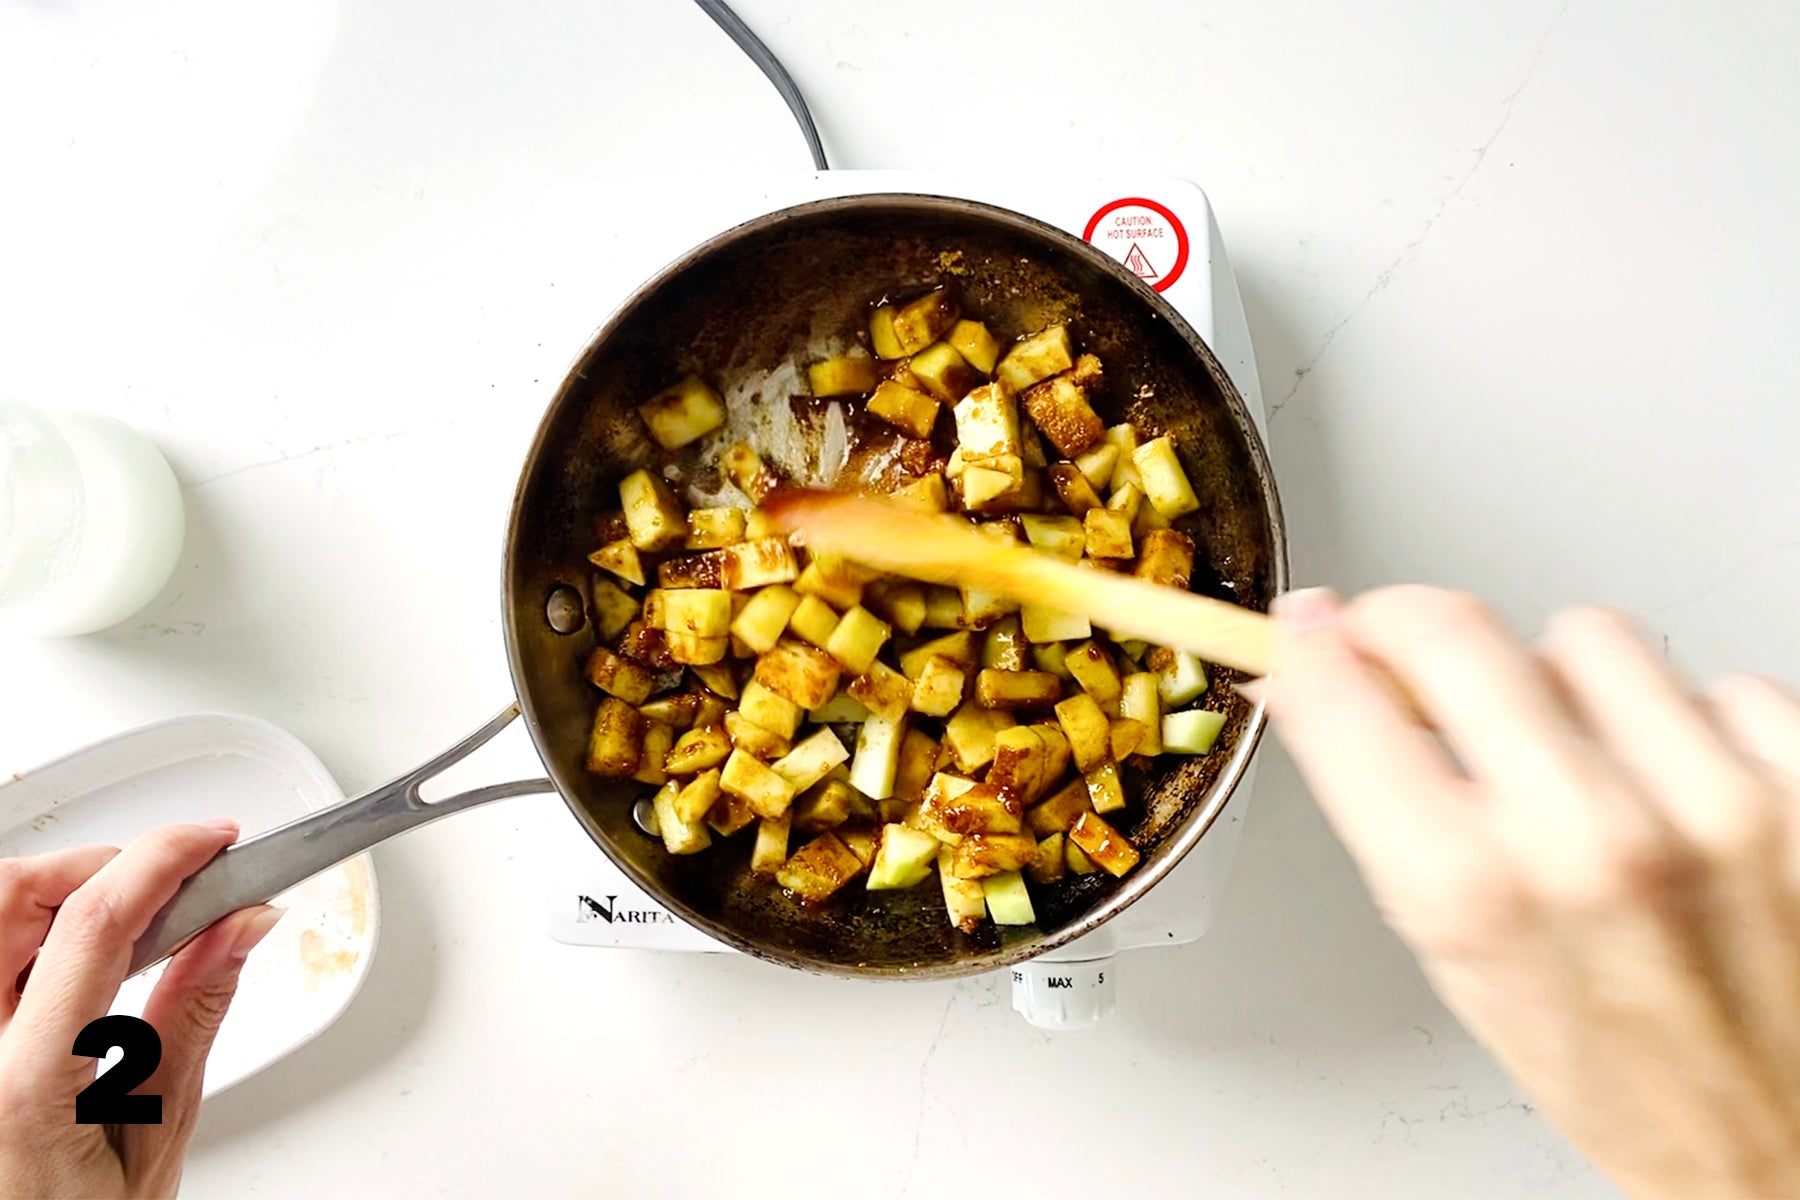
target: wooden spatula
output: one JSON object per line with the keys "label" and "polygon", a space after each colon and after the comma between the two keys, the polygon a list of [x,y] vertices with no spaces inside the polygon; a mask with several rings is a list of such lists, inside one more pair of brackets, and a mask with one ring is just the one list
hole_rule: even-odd
{"label": "wooden spatula", "polygon": [[786,488],[764,499],[763,508],[812,550],[839,555],[881,570],[933,583],[994,591],[1017,601],[1087,616],[1092,623],[1116,634],[1188,651],[1205,659],[1261,677],[1269,672],[1272,640],[1271,620],[1262,613],[1107,571],[1084,568],[1041,551],[996,543],[954,517],[923,513],[868,495]]}

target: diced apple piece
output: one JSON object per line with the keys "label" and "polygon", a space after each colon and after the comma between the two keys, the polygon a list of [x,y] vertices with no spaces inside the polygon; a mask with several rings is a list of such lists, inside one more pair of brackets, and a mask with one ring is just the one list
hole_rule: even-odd
{"label": "diced apple piece", "polygon": [[1026,640],[1033,643],[1080,640],[1091,636],[1092,629],[1088,618],[1082,615],[1067,613],[1040,605],[1026,604],[1021,607],[1021,625]]}
{"label": "diced apple piece", "polygon": [[1066,873],[1066,863],[1064,853],[1064,834],[1058,831],[1041,840],[1031,863],[1027,864],[1026,872],[1034,882],[1047,885],[1056,883],[1063,879]]}
{"label": "diced apple piece", "polygon": [[1077,846],[1095,863],[1114,876],[1122,876],[1138,863],[1140,855],[1131,842],[1095,813],[1084,814],[1068,832],[1068,840]]}
{"label": "diced apple piece", "polygon": [[877,386],[866,405],[869,413],[911,437],[921,439],[930,439],[940,408],[939,401],[924,392],[892,380],[885,380]]}
{"label": "diced apple piece", "polygon": [[1147,734],[1148,728],[1142,721],[1126,718],[1116,718],[1111,721],[1111,750],[1114,763],[1122,762],[1130,755],[1138,751]]}
{"label": "diced apple piece", "polygon": [[1057,642],[1031,646],[1032,660],[1039,669],[1048,671],[1067,681],[1073,682],[1073,677],[1066,664],[1066,658],[1069,648],[1065,643]]}
{"label": "diced apple piece", "polygon": [[623,700],[609,696],[601,699],[591,731],[585,769],[595,774],[615,778],[629,778],[637,769],[642,749],[645,721],[636,708]]}
{"label": "diced apple piece", "polygon": [[942,841],[954,842],[969,834],[1017,834],[1022,828],[1022,805],[1015,794],[993,782],[976,783],[939,772],[928,787],[921,807],[920,818],[925,827]]}
{"label": "diced apple piece", "polygon": [[871,866],[876,856],[879,828],[862,821],[852,820],[837,828],[834,832],[865,869]]}
{"label": "diced apple piece", "polygon": [[1069,743],[1076,769],[1084,774],[1110,759],[1110,725],[1107,717],[1093,697],[1083,692],[1069,697],[1055,706],[1056,717]]}
{"label": "diced apple piece", "polygon": [[1014,344],[997,364],[995,375],[1015,391],[1021,391],[1033,384],[1069,369],[1074,363],[1073,350],[1066,326],[1058,323]]}
{"label": "diced apple piece", "polygon": [[1032,727],[1043,743],[1046,755],[1046,763],[1042,785],[1028,800],[1033,800],[1057,782],[1068,768],[1071,760],[1071,753],[1068,741],[1060,726],[1053,720],[1036,724]]}
{"label": "diced apple piece", "polygon": [[1015,725],[1016,721],[1009,712],[981,707],[969,702],[956,711],[947,721],[944,740],[960,769],[971,772],[989,764],[994,757],[994,739],[999,730]]}
{"label": "diced apple piece", "polygon": [[722,792],[706,818],[710,828],[720,836],[729,837],[741,831],[757,819],[753,810],[740,798]]}
{"label": "diced apple piece", "polygon": [[828,555],[815,555],[794,583],[795,590],[803,595],[813,595],[842,611],[861,603],[862,593],[867,584],[878,577],[878,573],[841,557]]}
{"label": "diced apple piece", "polygon": [[1018,616],[1009,614],[989,628],[984,635],[981,657],[981,666],[1004,670],[1024,671],[1028,669],[1028,646],[1023,637]]}
{"label": "diced apple piece", "polygon": [[860,352],[852,352],[829,358],[810,364],[807,369],[809,388],[813,396],[823,398],[851,396],[867,393],[874,389],[879,379],[875,360]]}
{"label": "diced apple piece", "polygon": [[721,427],[726,421],[726,409],[718,394],[698,376],[688,376],[640,406],[639,411],[652,438],[665,450],[678,449]]}
{"label": "diced apple piece", "polygon": [[863,863],[836,834],[828,832],[820,835],[796,852],[775,874],[779,884],[809,903],[821,904],[863,871]]}
{"label": "diced apple piece", "polygon": [[1171,654],[1172,660],[1158,673],[1157,692],[1165,709],[1175,709],[1191,703],[1207,690],[1209,683],[1204,664],[1199,658],[1185,651],[1173,650]]}
{"label": "diced apple piece", "polygon": [[1080,876],[1090,874],[1100,869],[1074,841],[1065,837],[1064,848],[1065,864],[1069,873]]}
{"label": "diced apple piece", "polygon": [[717,766],[725,761],[732,749],[731,742],[722,725],[705,725],[686,731],[677,739],[665,758],[664,769],[672,775],[692,775]]}
{"label": "diced apple piece", "polygon": [[915,582],[892,582],[877,593],[872,588],[865,591],[865,602],[888,621],[895,628],[906,634],[916,633],[923,625],[926,614],[926,594],[923,585]]}
{"label": "diced apple piece", "polygon": [[1132,541],[1130,517],[1118,511],[1101,508],[1088,509],[1083,520],[1087,554],[1096,558],[1131,558],[1135,552]]}
{"label": "diced apple piece", "polygon": [[1077,465],[1069,462],[1059,462],[1048,466],[1048,473],[1052,484],[1061,502],[1076,517],[1084,517],[1090,511],[1101,507],[1102,503],[1094,488]]}
{"label": "diced apple piece", "polygon": [[754,503],[759,503],[781,483],[780,476],[765,464],[757,452],[747,445],[739,443],[729,448],[722,457],[722,464],[729,480]]}
{"label": "diced apple piece", "polygon": [[1020,518],[1026,538],[1032,546],[1062,558],[1073,561],[1082,557],[1085,541],[1085,535],[1082,522],[1071,516],[1047,516],[1035,514],[1025,514]]}
{"label": "diced apple piece", "polygon": [[640,586],[646,585],[647,578],[637,547],[627,538],[606,544],[589,555],[589,561],[596,566],[608,571],[627,582]]}
{"label": "diced apple piece", "polygon": [[764,760],[772,760],[788,753],[792,747],[791,735],[786,735],[766,728],[746,718],[740,711],[726,713],[724,727],[734,748]]}
{"label": "diced apple piece", "polygon": [[729,634],[732,618],[730,593],[722,589],[684,588],[661,591],[661,618],[659,624],[666,632],[687,634],[701,638],[724,638]]}
{"label": "diced apple piece", "polygon": [[604,691],[630,704],[637,705],[648,699],[654,682],[653,677],[642,665],[621,656],[605,646],[596,646],[588,657],[585,666],[585,675],[590,682]]}
{"label": "diced apple piece", "polygon": [[977,879],[1008,871],[1017,871],[1032,860],[1036,851],[1036,839],[1024,834],[977,833],[966,836],[955,845],[950,869],[958,878]]}
{"label": "diced apple piece", "polygon": [[1122,683],[1122,693],[1119,706],[1122,717],[1142,723],[1145,731],[1136,748],[1137,753],[1153,756],[1162,753],[1161,727],[1162,721],[1162,709],[1159,693],[1160,676],[1149,672],[1136,672],[1125,677]]}
{"label": "diced apple piece", "polygon": [[660,786],[669,780],[664,765],[665,758],[671,748],[674,737],[673,731],[668,725],[654,721],[647,721],[639,759],[639,766],[632,776],[635,781]]}
{"label": "diced apple piece", "polygon": [[688,528],[684,546],[691,550],[712,550],[733,545],[743,540],[746,518],[744,510],[732,507],[693,508],[687,515]]}
{"label": "diced apple piece", "polygon": [[725,636],[707,637],[671,630],[664,633],[671,661],[685,665],[710,665],[723,661],[729,649],[729,638]]}
{"label": "diced apple piece", "polygon": [[1000,383],[990,383],[970,391],[954,408],[957,430],[957,443],[966,465],[964,487],[968,487],[967,470],[1003,455],[1017,457],[1022,449],[1016,401],[1011,389]]}
{"label": "diced apple piece", "polygon": [[962,590],[962,625],[975,630],[988,628],[1018,610],[1019,604],[1009,597],[993,591],[976,588],[968,588]]}
{"label": "diced apple piece", "polygon": [[638,615],[640,606],[638,602],[611,580],[597,574],[591,579],[590,600],[596,631],[601,639],[608,640],[617,637]]}
{"label": "diced apple piece", "polygon": [[1141,487],[1132,455],[1139,445],[1138,434],[1135,426],[1128,422],[1110,427],[1104,435],[1106,443],[1115,447],[1117,452],[1114,459],[1106,490],[1115,492],[1126,483]]}
{"label": "diced apple piece", "polygon": [[980,511],[1002,497],[1016,490],[1021,485],[1010,474],[983,466],[971,466],[966,468],[959,478],[959,489],[964,507],[971,511]]}
{"label": "diced apple piece", "polygon": [[788,856],[788,847],[792,824],[791,813],[774,818],[763,818],[758,821],[756,838],[752,850],[750,866],[753,873],[766,876],[774,876],[785,866]]}
{"label": "diced apple piece", "polygon": [[946,658],[966,671],[973,671],[977,664],[977,657],[972,633],[964,631],[949,634],[924,643],[900,656],[901,672],[909,678],[917,680],[931,658],[940,656]]}
{"label": "diced apple piece", "polygon": [[913,685],[910,706],[912,710],[929,716],[944,717],[949,715],[962,703],[967,677],[963,669],[949,659],[935,654],[926,663]]}
{"label": "diced apple piece", "polygon": [[1133,538],[1141,542],[1150,531],[1157,529],[1169,529],[1172,523],[1160,513],[1153,504],[1146,502],[1139,505],[1136,515],[1133,520]]}
{"label": "diced apple piece", "polygon": [[738,711],[742,717],[785,739],[791,739],[797,731],[802,715],[801,708],[791,700],[774,692],[760,681],[753,679],[742,690]]}
{"label": "diced apple piece", "polygon": [[956,349],[946,342],[937,342],[910,358],[907,365],[910,372],[928,394],[945,403],[954,403],[981,382],[982,373],[973,369]]}
{"label": "diced apple piece", "polygon": [[787,627],[793,614],[802,601],[798,593],[782,584],[760,589],[753,595],[731,624],[729,631],[757,653],[766,653],[774,647]]}
{"label": "diced apple piece", "polygon": [[833,698],[818,708],[808,712],[807,717],[816,724],[859,723],[867,719],[870,710],[847,691],[839,691]]}
{"label": "diced apple piece", "polygon": [[945,288],[939,288],[898,307],[893,313],[893,333],[903,354],[913,355],[924,349],[950,331],[959,316],[956,298]]}
{"label": "diced apple piece", "polygon": [[911,888],[923,882],[929,877],[940,843],[929,834],[890,822],[882,828],[879,848],[866,885],[869,890],[890,890]]}
{"label": "diced apple piece", "polygon": [[930,513],[939,513],[947,511],[949,507],[948,495],[943,475],[934,470],[930,473],[901,486],[892,492],[890,498],[893,502],[918,511]]}
{"label": "diced apple piece", "polygon": [[1103,814],[1124,808],[1127,802],[1124,788],[1116,763],[1107,762],[1086,773],[1085,780],[1094,812]]}
{"label": "diced apple piece", "polygon": [[858,675],[868,673],[881,649],[891,635],[892,628],[860,604],[851,608],[838,620],[824,648],[845,670]]}
{"label": "diced apple piece", "polygon": [[1022,392],[1021,403],[1031,420],[1065,458],[1071,458],[1089,449],[1104,436],[1105,426],[1089,403],[1085,389],[1073,379],[1072,372],[1065,372],[1035,384]]}
{"label": "diced apple piece", "polygon": [[1164,435],[1141,445],[1132,453],[1132,460],[1147,498],[1162,516],[1171,520],[1197,510],[1199,502],[1180,462],[1171,437]]}
{"label": "diced apple piece", "polygon": [[659,628],[655,628],[643,621],[633,621],[618,642],[619,653],[657,671],[672,671],[680,666],[670,654],[666,634]]}
{"label": "diced apple piece", "polygon": [[850,784],[873,801],[885,799],[892,795],[905,728],[905,717],[892,718],[874,714],[859,729],[855,756],[850,767]]}
{"label": "diced apple piece", "polygon": [[1103,710],[1113,710],[1118,703],[1122,689],[1120,675],[1110,653],[1098,643],[1090,640],[1072,649],[1065,660],[1067,668],[1084,690],[1098,702]]}
{"label": "diced apple piece", "polygon": [[966,934],[975,934],[986,914],[985,893],[979,880],[959,879],[950,870],[952,854],[950,847],[940,847],[938,854],[939,875],[950,924]]}
{"label": "diced apple piece", "polygon": [[872,348],[876,356],[885,360],[903,359],[907,352],[902,347],[895,332],[894,323],[895,310],[893,305],[883,304],[872,310],[870,322],[870,339]]}
{"label": "diced apple piece", "polygon": [[699,696],[692,692],[679,692],[662,696],[640,705],[638,710],[648,721],[657,722],[676,728],[684,729],[694,724],[700,702]]}
{"label": "diced apple piece", "polygon": [[1138,561],[1133,573],[1137,577],[1156,584],[1185,590],[1188,586],[1195,556],[1195,546],[1193,540],[1185,534],[1173,529],[1157,529],[1149,532],[1142,538]]}
{"label": "diced apple piece", "polygon": [[681,786],[673,801],[675,816],[682,823],[693,824],[705,821],[722,795],[719,770],[713,769],[700,774]]}
{"label": "diced apple piece", "polygon": [[1093,805],[1084,779],[1076,778],[1044,800],[1026,811],[1025,818],[1027,826],[1034,835],[1041,838],[1070,829],[1083,813],[1092,811]]}
{"label": "diced apple piece", "polygon": [[695,693],[698,698],[694,721],[690,724],[696,727],[710,725],[722,727],[727,710],[727,701],[712,693],[703,689]]}
{"label": "diced apple piece", "polygon": [[619,485],[622,507],[632,544],[640,551],[655,553],[665,550],[686,539],[686,518],[677,500],[663,482],[648,471],[641,469],[625,477]]}
{"label": "diced apple piece", "polygon": [[1110,490],[1115,468],[1122,453],[1120,444],[1110,440],[1103,440],[1073,459],[1075,464],[1092,489],[1099,490]]}
{"label": "diced apple piece", "polygon": [[794,828],[804,833],[818,833],[841,826],[849,817],[855,792],[849,785],[839,780],[825,780],[795,801],[791,814]]}
{"label": "diced apple piece", "polygon": [[1000,353],[1000,345],[983,323],[966,319],[956,321],[946,339],[962,356],[968,363],[985,375],[992,374]]}
{"label": "diced apple piece", "polygon": [[799,640],[783,638],[774,649],[757,658],[754,679],[765,687],[805,709],[821,706],[836,693],[841,672],[836,662],[822,650]]}
{"label": "diced apple piece", "polygon": [[853,679],[848,687],[849,694],[867,707],[870,713],[890,720],[904,716],[908,709],[915,687],[908,679],[883,663],[876,661],[871,663],[869,671]]}
{"label": "diced apple piece", "polygon": [[740,797],[761,817],[779,817],[788,811],[796,791],[786,778],[740,747],[734,750],[726,762],[721,775],[721,787],[724,792]]}
{"label": "diced apple piece", "polygon": [[961,594],[955,589],[939,585],[925,585],[926,610],[922,628],[945,629],[963,628],[963,600]]}
{"label": "diced apple piece", "polygon": [[681,789],[679,784],[671,781],[664,784],[654,796],[653,804],[659,833],[669,854],[678,855],[698,853],[710,845],[712,837],[702,820],[683,820],[676,811],[676,799]]}
{"label": "diced apple piece", "polygon": [[657,588],[724,588],[725,560],[720,551],[707,551],[706,554],[689,554],[683,558],[673,558],[657,565]]}
{"label": "diced apple piece", "polygon": [[771,769],[786,780],[794,794],[803,792],[825,779],[835,767],[849,759],[849,751],[830,728],[821,728],[797,744],[793,750],[770,765]]}
{"label": "diced apple piece", "polygon": [[801,572],[795,553],[784,537],[775,535],[750,538],[714,552],[719,556],[719,586],[738,592],[795,581]]}
{"label": "diced apple piece", "polygon": [[1048,757],[1042,739],[1034,726],[1016,726],[998,731],[995,738],[995,754],[986,781],[1016,796],[1023,806],[1045,783],[1044,775]]}
{"label": "diced apple piece", "polygon": [[1034,924],[1036,919],[1029,892],[1019,871],[1013,870],[989,876],[983,880],[983,891],[989,915],[996,925],[1009,926],[1021,926]]}
{"label": "diced apple piece", "polygon": [[1225,714],[1202,710],[1191,710],[1164,715],[1161,732],[1164,753],[1192,755],[1204,755],[1212,750],[1225,723]]}
{"label": "diced apple piece", "polygon": [[1051,707],[1060,699],[1062,694],[1061,682],[1055,674],[1042,671],[1006,671],[989,668],[981,671],[976,678],[976,699],[985,708],[1012,709]]}
{"label": "diced apple piece", "polygon": [[1107,501],[1106,509],[1124,518],[1129,526],[1134,521],[1143,504],[1143,497],[1141,491],[1135,483],[1126,482],[1114,491]]}
{"label": "diced apple piece", "polygon": [[789,619],[789,629],[805,641],[822,649],[827,645],[839,619],[837,613],[826,603],[815,596],[808,595],[801,598]]}
{"label": "diced apple piece", "polygon": [[738,694],[738,683],[731,666],[722,664],[702,664],[689,667],[694,676],[705,688],[716,696],[728,700],[736,699]]}
{"label": "diced apple piece", "polygon": [[902,740],[893,789],[892,797],[904,801],[913,801],[921,798],[934,773],[939,751],[938,743],[922,730],[908,726]]}

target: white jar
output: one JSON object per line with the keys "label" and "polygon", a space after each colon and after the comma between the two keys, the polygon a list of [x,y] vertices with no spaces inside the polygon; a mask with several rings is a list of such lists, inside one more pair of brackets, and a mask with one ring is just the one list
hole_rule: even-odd
{"label": "white jar", "polygon": [[165,459],[146,437],[113,419],[94,415],[39,410],[0,402],[0,634],[71,635],[97,631],[119,623],[142,609],[164,586],[178,561],[185,534],[185,517],[179,485]]}

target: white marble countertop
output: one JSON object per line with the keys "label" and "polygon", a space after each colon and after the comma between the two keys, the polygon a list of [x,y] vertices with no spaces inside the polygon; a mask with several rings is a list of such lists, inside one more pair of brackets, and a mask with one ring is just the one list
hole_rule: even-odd
{"label": "white marble countertop", "polygon": [[[1247,298],[1300,578],[1356,587],[1408,577],[1475,587],[1527,622],[1576,597],[1639,608],[1697,671],[1752,665],[1800,678],[1797,310],[1800,98],[1790,62],[1800,20],[1778,0],[1732,6],[1593,0],[1449,3],[828,4],[739,4],[805,87],[836,165],[1057,171],[1096,162],[1190,175],[1209,190]],[[807,164],[775,93],[698,11],[687,4],[174,0],[146,8],[41,0],[0,9],[0,394],[119,413],[158,437],[185,483],[193,531],[178,578],[147,613],[106,636],[7,650],[0,696],[0,765],[19,768],[132,723],[200,708],[257,713],[296,731],[353,791],[419,761],[486,717],[508,692],[494,593],[506,500],[540,407],[578,344],[521,334],[484,281],[509,222],[548,185],[620,171],[732,174]],[[555,801],[517,800],[418,832],[377,852],[386,928],[366,991],[323,1038],[224,1096],[204,1114],[186,1181],[190,1196],[813,1195],[1599,1196],[1609,1194],[1430,997],[1275,748],[1266,757],[1233,885],[1212,935],[1135,967],[1115,1018],[1092,1034],[1044,1035],[1019,1023],[992,982],[903,987],[824,982],[733,958],[572,951],[543,936],[533,834]],[[493,553],[437,555],[447,535]],[[495,757],[530,765],[522,737]]]}

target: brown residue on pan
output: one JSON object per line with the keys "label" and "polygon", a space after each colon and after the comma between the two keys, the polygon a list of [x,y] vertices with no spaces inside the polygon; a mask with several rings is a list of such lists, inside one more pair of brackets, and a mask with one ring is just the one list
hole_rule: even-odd
{"label": "brown residue on pan", "polygon": [[359,938],[364,936],[368,930],[371,901],[371,879],[368,866],[365,860],[359,858],[347,861],[343,865],[347,894],[347,913],[352,936]]}
{"label": "brown residue on pan", "polygon": [[328,980],[351,970],[360,956],[353,951],[328,948],[322,934],[316,929],[308,928],[299,935],[299,948],[303,976],[308,990],[314,990]]}

